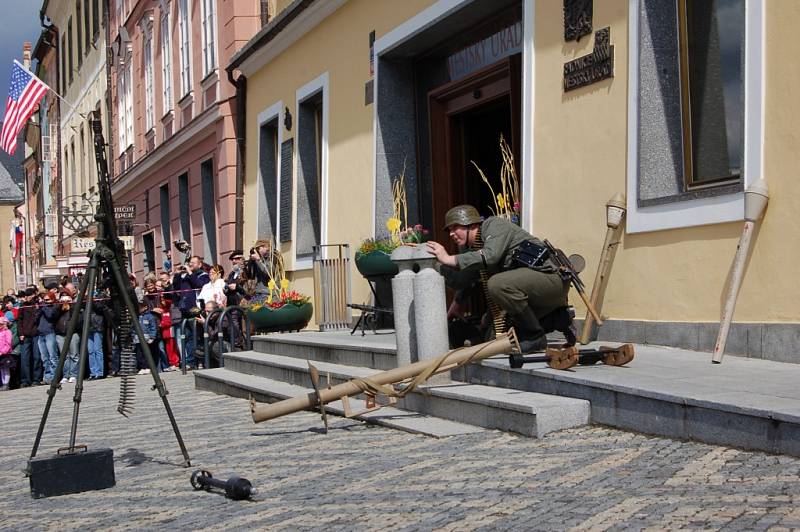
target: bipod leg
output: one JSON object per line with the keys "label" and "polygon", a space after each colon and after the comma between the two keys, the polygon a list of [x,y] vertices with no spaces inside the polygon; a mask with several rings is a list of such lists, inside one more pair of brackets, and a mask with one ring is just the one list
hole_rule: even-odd
{"label": "bipod leg", "polygon": [[137,310],[134,306],[128,291],[127,281],[124,279],[118,263],[114,260],[108,261],[124,304],[128,309],[132,318],[132,324],[138,337],[146,360],[150,369],[154,382],[154,388],[158,391],[163,403],[182,453],[184,460],[183,466],[187,467],[191,466],[190,459],[179,429],[167,397],[168,393],[159,373],[145,338],[141,325],[136,317],[138,316]]}
{"label": "bipod leg", "polygon": [[561,370],[566,370],[578,364],[579,360],[579,351],[573,346],[565,348],[547,348],[544,355],[528,355],[514,354],[510,355],[509,362],[511,367],[517,369],[522,368],[523,364],[534,363],[545,363],[551,368]]}
{"label": "bipod leg", "polygon": [[[82,398],[84,376],[88,359],[88,337],[94,298],[93,295],[97,277],[98,265],[93,253],[93,258],[87,269],[86,278],[85,308],[79,352],[79,364],[78,375],[73,400],[73,414],[70,434],[69,447],[69,453],[74,452],[77,431],[77,427],[80,405]],[[65,338],[64,351],[69,347],[74,330],[74,327],[72,331],[68,330]],[[80,306],[75,306],[70,322],[74,320],[76,315],[80,314]]]}
{"label": "bipod leg", "polygon": [[317,368],[308,361],[307,360],[310,376],[315,393],[316,399],[321,415],[321,417],[325,427],[325,433],[327,434],[329,426],[326,410],[321,396],[319,382],[319,373]]}
{"label": "bipod leg", "polygon": [[[73,314],[68,322],[67,335],[61,350],[55,374],[50,386],[47,392],[48,396],[46,403],[34,443],[32,449],[30,457],[32,459],[36,457],[43,432],[56,391],[60,385],[60,381],[63,375],[63,370],[72,335],[77,327],[77,323],[80,312],[80,307],[87,292],[88,276],[84,276],[79,286],[79,291],[76,299],[73,304]],[[90,264],[97,260],[93,252]]]}

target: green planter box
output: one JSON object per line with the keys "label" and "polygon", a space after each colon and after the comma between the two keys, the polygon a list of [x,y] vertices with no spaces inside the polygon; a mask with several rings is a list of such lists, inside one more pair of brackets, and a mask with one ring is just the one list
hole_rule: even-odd
{"label": "green planter box", "polygon": [[389,254],[377,250],[364,254],[357,254],[355,259],[356,267],[363,277],[379,276],[395,276],[399,271],[397,265],[392,262]]}
{"label": "green planter box", "polygon": [[247,309],[247,315],[256,331],[264,333],[269,332],[281,332],[298,331],[306,327],[313,313],[313,307],[312,303],[308,302],[300,306],[289,304],[283,306],[277,309],[272,309],[266,306],[254,311]]}

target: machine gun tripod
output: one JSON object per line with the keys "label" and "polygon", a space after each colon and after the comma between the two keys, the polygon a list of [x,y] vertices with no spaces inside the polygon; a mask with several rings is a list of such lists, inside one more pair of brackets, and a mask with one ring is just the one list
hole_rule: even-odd
{"label": "machine gun tripod", "polygon": [[[54,377],[47,392],[48,397],[33,447],[27,471],[30,476],[33,469],[31,463],[36,456],[43,432],[54,397],[59,388],[65,362],[71,339],[77,330],[81,309],[85,311],[80,341],[78,374],[73,399],[74,403],[69,445],[65,450],[67,456],[76,456],[76,438],[78,418],[83,389],[83,381],[88,359],[88,337],[95,292],[102,273],[108,279],[113,301],[121,304],[122,318],[128,320],[138,338],[154,382],[154,386],[162,400],[183,456],[183,467],[190,467],[190,459],[179,429],[167,398],[167,390],[159,375],[156,363],[145,339],[144,333],[137,318],[138,310],[131,295],[132,290],[124,258],[124,248],[117,234],[105,153],[106,147],[102,132],[100,120],[94,118],[90,120],[93,129],[100,195],[100,201],[94,217],[97,229],[96,246],[90,253],[90,259],[72,309]],[[130,337],[129,328],[119,327],[124,331],[121,338],[122,347],[129,347]],[[58,494],[98,488],[89,487],[72,491],[53,493]],[[126,411],[121,408],[119,412],[125,415]],[[113,468],[110,475],[113,481]],[[32,490],[34,481],[32,476]]]}

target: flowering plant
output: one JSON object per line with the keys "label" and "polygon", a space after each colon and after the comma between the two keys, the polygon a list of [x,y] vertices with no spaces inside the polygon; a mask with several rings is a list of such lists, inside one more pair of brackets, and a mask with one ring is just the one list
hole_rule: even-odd
{"label": "flowering plant", "polygon": [[501,133],[500,140],[500,149],[503,161],[500,173],[500,183],[501,191],[495,194],[495,192],[490,181],[478,165],[474,161],[470,161],[480,174],[481,178],[488,187],[492,195],[494,206],[488,206],[493,215],[505,218],[518,225],[520,224],[520,203],[519,199],[520,195],[519,183],[514,164],[513,153]]}
{"label": "flowering plant", "polygon": [[392,184],[393,206],[393,216],[387,219],[386,226],[390,236],[386,238],[377,239],[369,238],[363,241],[356,253],[356,259],[374,251],[381,251],[388,254],[401,245],[410,245],[419,244],[427,241],[430,235],[429,231],[419,224],[409,227],[408,222],[407,204],[404,179],[405,167],[405,162],[403,170]]}

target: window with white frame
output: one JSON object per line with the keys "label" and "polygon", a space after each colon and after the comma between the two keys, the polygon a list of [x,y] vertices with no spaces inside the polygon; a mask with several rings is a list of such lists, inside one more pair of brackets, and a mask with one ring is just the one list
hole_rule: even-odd
{"label": "window with white frame", "polygon": [[117,72],[117,112],[120,119],[117,123],[118,145],[120,154],[124,153],[124,152],[127,147],[127,129],[125,123],[125,111],[126,75],[127,68],[125,64],[120,64],[119,70]]}
{"label": "window with white frame", "polygon": [[134,140],[133,135],[133,104],[132,81],[132,55],[129,51],[125,56],[125,60],[120,65],[120,69],[118,75],[117,107],[121,118],[118,125],[118,136],[120,153],[124,153]]}
{"label": "window with white frame", "polygon": [[204,77],[217,68],[216,43],[216,0],[202,0],[202,37],[203,55]]}
{"label": "window with white frame", "polygon": [[190,14],[189,10],[190,6],[188,0],[178,0],[178,4],[180,60],[181,96],[185,96],[191,89],[192,85],[191,73],[190,30]]}
{"label": "window with white frame", "polygon": [[160,22],[160,37],[162,62],[161,66],[162,74],[162,94],[163,114],[166,115],[172,108],[172,70],[171,63],[172,55],[170,26],[169,5],[163,10]]}
{"label": "window with white frame", "polygon": [[153,61],[153,43],[152,22],[146,22],[144,26],[143,54],[144,64],[145,98],[145,131],[148,132],[154,127],[154,84]]}

